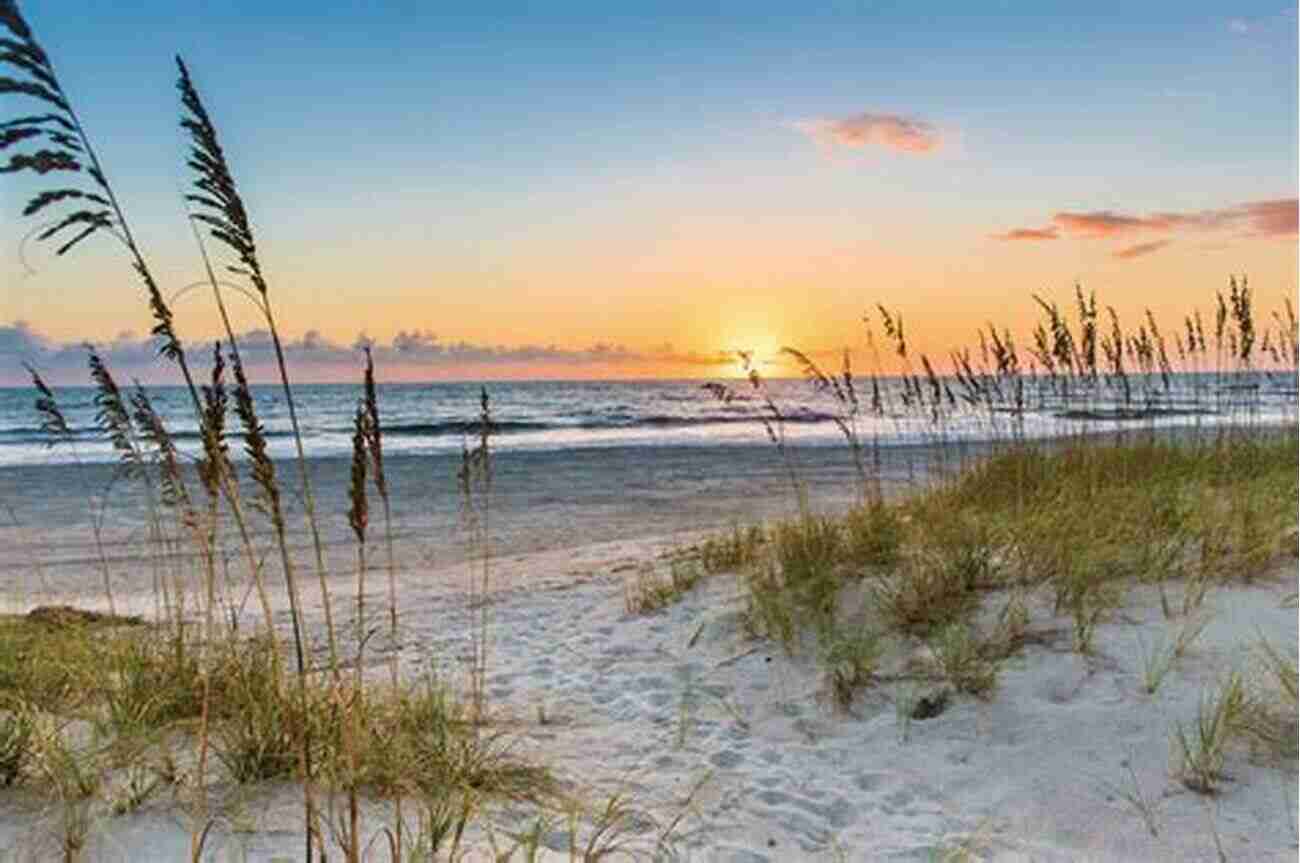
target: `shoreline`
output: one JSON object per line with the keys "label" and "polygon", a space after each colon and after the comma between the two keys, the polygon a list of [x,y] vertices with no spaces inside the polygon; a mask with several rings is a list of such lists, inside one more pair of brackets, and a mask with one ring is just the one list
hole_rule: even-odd
{"label": "shoreline", "polygon": [[[791,517],[800,511],[787,468],[775,447],[766,442],[716,446],[606,447],[560,452],[508,451],[493,454],[494,487],[491,499],[494,553],[500,556],[552,552],[594,543],[635,541],[693,531],[706,532]],[[115,464],[0,465],[0,591],[5,596],[65,596],[105,611],[102,568],[90,521],[98,514],[115,594],[152,594],[153,582],[142,564],[157,552],[146,540],[148,517],[141,491],[112,482]],[[393,495],[394,538],[399,573],[449,568],[465,563],[467,538],[455,481],[460,454],[398,454],[385,457]],[[932,474],[949,472],[1015,443],[1014,439],[981,442],[941,440],[881,447],[879,477],[885,498],[894,499],[925,489]],[[329,577],[346,580],[353,575],[354,555],[346,514],[349,458],[326,456],[308,459]],[[842,513],[858,501],[859,477],[847,446],[794,446],[789,450],[812,512]],[[1239,427],[1107,429],[1081,437],[1034,440],[1045,451],[1084,440],[1097,445],[1144,439],[1185,440],[1238,432]],[[293,461],[276,461],[280,480],[289,489],[284,498],[289,541],[302,571],[316,571],[298,497]],[[256,492],[244,474],[240,484],[255,544],[268,550],[274,540],[265,518],[251,508]],[[224,522],[225,557],[234,562],[241,554],[229,518]],[[1252,435],[1291,434],[1290,426],[1248,429]],[[195,560],[181,551],[177,561]],[[871,450],[863,453],[870,469]]]}

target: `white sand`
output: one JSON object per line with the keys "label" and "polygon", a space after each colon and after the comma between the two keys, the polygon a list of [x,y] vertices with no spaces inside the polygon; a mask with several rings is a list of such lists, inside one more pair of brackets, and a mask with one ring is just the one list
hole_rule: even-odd
{"label": "white sand", "polygon": [[[1086,660],[1071,652],[1069,621],[1036,604],[1030,629],[1039,637],[1005,665],[998,692],[987,704],[961,695],[937,718],[912,722],[905,743],[893,702],[901,683],[864,690],[848,715],[837,715],[824,700],[812,658],[789,659],[775,646],[743,638],[737,580],[712,576],[677,605],[656,614],[631,618],[624,610],[624,583],[642,565],[690,538],[683,535],[501,558],[494,563],[489,687],[492,709],[515,739],[515,751],[544,763],[591,800],[624,791],[643,816],[636,846],[649,858],[660,830],[690,803],[672,836],[675,859],[732,861],[839,860],[940,860],[961,846],[983,860],[1077,861],[1216,860],[1215,832],[1229,861],[1296,860],[1297,766],[1256,764],[1243,751],[1230,754],[1221,795],[1209,799],[1187,790],[1171,775],[1170,736],[1175,722],[1191,722],[1203,692],[1231,669],[1249,667],[1248,647],[1262,636],[1293,656],[1297,645],[1297,612],[1280,601],[1295,589],[1293,560],[1256,585],[1217,590],[1204,603],[1211,623],[1154,697],[1143,694],[1140,637],[1148,646],[1170,630],[1152,594],[1136,589],[1123,609],[1096,632],[1097,656]],[[402,667],[412,674],[437,662],[444,674],[461,675],[472,619],[463,597],[466,569],[404,575]],[[248,799],[237,817],[219,826],[210,845],[212,860],[301,859],[300,806],[291,788]],[[174,860],[184,858],[189,828],[183,812],[161,799],[139,814],[105,820],[94,827],[91,860]],[[48,859],[58,814],[25,809],[22,796],[9,792],[0,815],[0,859]],[[1126,764],[1157,809],[1157,837],[1122,795],[1134,788]],[[562,824],[547,836],[558,852],[568,848]],[[348,596],[347,580],[337,579],[336,597]],[[915,651],[903,644],[890,662]],[[371,860],[388,859],[376,843]]]}

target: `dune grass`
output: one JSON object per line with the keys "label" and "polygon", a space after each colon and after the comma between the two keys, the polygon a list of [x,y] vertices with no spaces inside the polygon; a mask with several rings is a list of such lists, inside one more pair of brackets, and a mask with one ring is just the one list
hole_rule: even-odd
{"label": "dune grass", "polygon": [[638,568],[633,578],[626,582],[624,591],[625,607],[629,614],[648,614],[664,608],[674,603],[695,587],[704,576],[706,566],[693,557],[679,556],[670,560],[668,575],[663,574],[652,562]]}
{"label": "dune grass", "polygon": [[[1023,597],[1032,592],[1051,599],[1056,613],[1069,621],[1074,649],[1085,655],[1095,650],[1095,632],[1136,586],[1157,586],[1175,626],[1173,640],[1149,650],[1144,686],[1152,693],[1206,626],[1196,607],[1217,584],[1251,582],[1269,562],[1295,553],[1297,450],[1294,432],[1256,434],[1231,433],[1202,440],[1184,437],[1080,439],[1010,447],[925,490],[890,503],[868,502],[839,517],[801,515],[769,526],[753,547],[764,551],[736,566],[743,581],[749,632],[776,640],[794,654],[810,639],[820,644],[838,704],[845,701],[846,681],[865,686],[871,673],[846,670],[845,658],[855,625],[842,622],[846,614],[869,613],[884,632],[930,645],[937,661],[935,671],[959,692],[985,696],[995,688],[998,664],[1013,650],[1029,622]],[[1010,598],[996,626],[980,626],[977,615],[996,595]],[[1283,678],[1288,666],[1274,658],[1273,666]],[[1185,598],[1181,605],[1169,598],[1175,590]],[[867,524],[880,527],[869,540]]]}

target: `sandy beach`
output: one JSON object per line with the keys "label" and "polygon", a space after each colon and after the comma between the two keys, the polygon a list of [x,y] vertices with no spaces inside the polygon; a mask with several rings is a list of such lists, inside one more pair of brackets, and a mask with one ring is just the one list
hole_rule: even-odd
{"label": "sandy beach", "polygon": [[[516,555],[573,548],[595,543],[645,539],[695,530],[724,528],[789,514],[797,508],[785,465],[769,445],[715,447],[595,448],[574,452],[506,452],[495,456],[491,501],[492,549],[505,561]],[[39,595],[70,598],[98,607],[105,597],[91,520],[100,517],[105,556],[109,557],[115,593],[152,602],[152,576],[142,562],[152,555],[146,535],[148,511],[140,488],[113,482],[114,467],[103,463],[0,466],[0,595],[21,605]],[[409,574],[453,566],[466,558],[466,538],[456,486],[459,453],[388,458],[398,567]],[[349,460],[326,457],[309,460],[329,570],[347,584],[355,561],[346,517]],[[854,467],[841,447],[808,447],[797,454],[801,476],[815,505],[830,510],[843,509],[854,501]],[[902,490],[918,479],[928,458],[920,448],[899,448],[883,472],[884,483]],[[311,548],[298,495],[286,494],[286,520],[297,555],[310,566]],[[272,543],[267,519],[255,514],[250,523],[260,545]],[[297,486],[292,461],[279,465],[287,488]],[[227,518],[227,554],[235,557],[238,546]],[[244,496],[255,496],[245,476]]]}
{"label": "sandy beach", "polygon": [[[1296,771],[1232,755],[1221,793],[1210,798],[1190,792],[1171,773],[1171,730],[1193,718],[1203,694],[1231,670],[1247,668],[1252,643],[1297,644],[1293,559],[1282,560],[1252,585],[1216,588],[1202,606],[1206,629],[1154,696],[1142,690],[1143,651],[1174,633],[1151,589],[1137,588],[1096,635],[1098,651],[1088,658],[1071,651],[1069,618],[1053,616],[1049,600],[1034,598],[1026,646],[1005,667],[991,701],[957,695],[937,717],[905,722],[896,706],[908,685],[889,677],[925,657],[926,648],[896,640],[885,651],[880,684],[863,691],[846,712],[833,707],[814,656],[787,656],[775,643],[747,638],[741,626],[742,585],[734,574],[714,574],[662,612],[633,616],[625,606],[627,586],[651,567],[665,573],[671,561],[712,530],[791,513],[779,462],[757,450],[747,462],[714,477],[681,452],[644,465],[646,483],[582,485],[584,498],[564,501],[556,491],[574,478],[503,460],[490,570],[487,691],[491,715],[517,755],[549,767],[573,794],[595,801],[626,794],[640,817],[631,846],[641,858],[722,861],[966,859],[1045,861],[1219,860],[1287,860],[1296,856]],[[396,648],[403,673],[463,682],[477,615],[467,604],[471,570],[454,536],[430,536],[418,527],[432,489],[415,481],[399,511],[401,644],[375,647],[370,672],[382,677],[388,651]],[[82,527],[57,522],[66,502],[52,493],[44,528],[7,527],[5,599],[16,606],[56,602],[102,606]],[[293,788],[221,789],[228,808],[209,841],[209,860],[273,861],[300,854],[301,802]],[[185,855],[190,831],[183,811],[159,797],[134,814],[107,819],[92,830],[92,860],[171,860]],[[0,845],[13,860],[43,860],[55,831],[52,812],[19,795],[7,795]],[[148,614],[153,601],[141,566],[132,569],[130,516],[118,516],[113,544],[121,605]],[[847,506],[845,462],[806,463],[819,510]],[[329,520],[336,622],[349,628],[350,586],[340,520]],[[500,839],[532,822],[522,806],[493,812]],[[555,859],[568,859],[568,828],[555,823],[544,838]],[[323,614],[313,591],[306,617],[322,662]],[[39,582],[23,560],[44,544],[56,549]],[[342,464],[324,461],[314,466],[326,489]],[[429,522],[455,518],[446,491]],[[5,477],[11,494],[32,478],[12,469]],[[488,859],[487,837],[478,834],[471,859]],[[387,811],[376,804],[368,813],[377,831]],[[1129,798],[1150,801],[1150,825]],[[996,593],[984,601],[985,618],[999,607]],[[612,473],[618,456],[595,453]],[[393,475],[407,481],[417,475],[399,464]],[[370,607],[383,607],[379,581]],[[368,859],[389,859],[378,843]]]}

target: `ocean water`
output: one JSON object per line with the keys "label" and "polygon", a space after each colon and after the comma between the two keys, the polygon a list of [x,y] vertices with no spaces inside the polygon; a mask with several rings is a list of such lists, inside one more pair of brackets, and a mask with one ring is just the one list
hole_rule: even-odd
{"label": "ocean water", "polygon": [[[487,385],[495,425],[492,500],[493,547],[508,556],[600,543],[679,535],[788,516],[800,506],[790,480],[790,466],[798,473],[803,500],[822,512],[842,509],[858,499],[857,467],[832,417],[837,404],[802,381],[770,381],[769,394],[785,415],[786,455],[771,445],[761,419],[769,410],[747,382],[731,382],[738,397],[723,404],[697,381],[497,383]],[[54,391],[73,433],[51,447],[33,405],[34,389],[0,389],[0,597],[23,597],[38,589],[57,597],[83,592],[93,601],[105,557],[120,591],[150,595],[149,495],[119,471],[111,444],[97,426],[93,390],[63,387]],[[1026,387],[1021,411],[1013,411],[1014,393],[975,406],[944,394],[937,423],[929,400],[922,406],[895,379],[882,386],[880,413],[873,412],[870,382],[859,382],[857,430],[887,493],[906,490],[936,466],[937,446],[964,459],[984,451],[983,441],[1115,430],[1215,426],[1227,422],[1295,423],[1295,378],[1260,375],[1233,379],[1187,377],[1135,387],[1126,403],[1119,391],[1064,395],[1045,387]],[[390,384],[379,389],[399,570],[414,573],[464,560],[466,553],[462,514],[455,481],[462,446],[472,441],[481,396],[477,384]],[[360,392],[353,384],[295,388],[328,570],[346,579],[355,569],[355,550],[348,523],[351,423]],[[306,567],[311,555],[287,414],[279,388],[260,385],[254,391],[278,466],[293,552]],[[184,389],[153,388],[149,394],[187,458],[197,455],[200,442]],[[254,511],[250,526],[259,547],[272,547],[267,520]],[[223,556],[239,560],[233,530],[222,530]],[[238,471],[246,500],[257,496],[246,470]],[[234,415],[230,417],[232,455],[242,458]]]}
{"label": "ocean water", "polygon": [[[1247,422],[1269,424],[1296,421],[1295,375],[1258,373],[1249,375],[1174,375],[1167,386],[1158,378],[1133,378],[1127,400],[1118,385],[1067,395],[1049,386],[1046,378],[1027,379],[1020,411],[1013,409],[1015,395],[1008,391],[973,404],[955,394],[955,382],[945,382],[936,416],[925,380],[919,382],[926,400],[919,404],[899,379],[885,379],[881,385],[882,411],[873,410],[869,383],[858,381],[860,409],[854,422],[861,439],[884,447],[958,439],[977,441],[1019,434],[1040,437],[1146,424],[1170,426]],[[647,447],[752,445],[768,439],[761,417],[772,416],[763,399],[746,381],[727,381],[737,397],[724,404],[697,381],[499,382],[485,385],[490,398],[495,449],[558,452],[604,447]],[[54,392],[72,433],[55,441],[40,428],[35,389],[0,388],[0,466],[108,462],[116,459],[110,442],[96,423],[95,393],[90,387],[61,387]],[[387,451],[395,455],[456,453],[476,431],[481,386],[467,383],[380,384],[378,393]],[[361,390],[353,384],[295,386],[294,391],[308,457],[334,457],[350,452],[353,416]],[[772,380],[767,391],[782,413],[785,436],[805,446],[836,445],[844,441],[833,419],[839,407],[829,394],[819,393],[803,380]],[[149,387],[148,394],[183,452],[197,453],[198,429],[186,390],[179,387]],[[279,386],[261,385],[252,389],[274,458],[290,457],[294,450],[283,394]],[[235,437],[239,427],[232,409],[227,428]]]}

